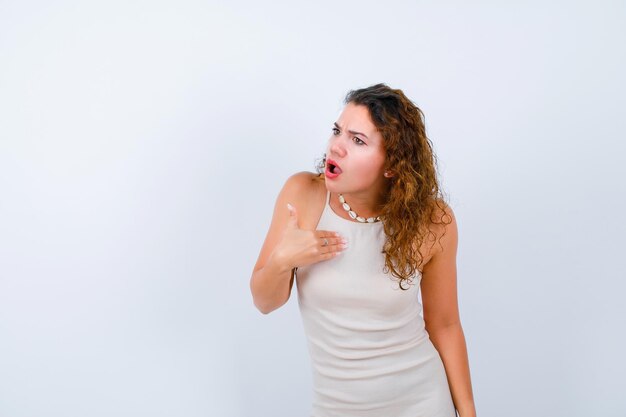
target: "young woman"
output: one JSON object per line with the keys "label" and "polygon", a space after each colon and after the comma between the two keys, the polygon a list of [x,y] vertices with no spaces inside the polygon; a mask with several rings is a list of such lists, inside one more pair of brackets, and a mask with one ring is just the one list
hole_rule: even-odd
{"label": "young woman", "polygon": [[400,90],[380,84],[348,93],[343,111],[335,123],[318,173],[301,172],[289,177],[278,196],[271,225],[249,283],[255,305],[264,315],[278,308],[289,300],[294,278],[297,282],[298,300],[312,362],[314,397],[311,417],[456,417],[475,417],[475,411],[466,346],[458,310],[456,280],[457,227],[452,209],[445,203],[438,186],[435,157],[430,140],[426,136],[422,112]]}

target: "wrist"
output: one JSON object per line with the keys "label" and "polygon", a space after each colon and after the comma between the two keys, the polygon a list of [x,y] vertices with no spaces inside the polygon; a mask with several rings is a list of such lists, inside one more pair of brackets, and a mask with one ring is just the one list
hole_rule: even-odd
{"label": "wrist", "polygon": [[273,252],[270,256],[268,263],[271,264],[273,269],[279,274],[285,274],[292,271],[296,267],[290,264],[279,252]]}

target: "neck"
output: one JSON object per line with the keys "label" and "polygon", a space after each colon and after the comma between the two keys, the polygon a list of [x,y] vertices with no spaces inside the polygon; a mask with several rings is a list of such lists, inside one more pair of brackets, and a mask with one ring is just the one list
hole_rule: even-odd
{"label": "neck", "polygon": [[338,192],[337,197],[338,199],[340,194],[344,197],[345,202],[349,205],[351,210],[355,212],[358,216],[366,218],[379,216],[383,205],[381,197],[376,195],[363,195],[347,193],[339,193]]}

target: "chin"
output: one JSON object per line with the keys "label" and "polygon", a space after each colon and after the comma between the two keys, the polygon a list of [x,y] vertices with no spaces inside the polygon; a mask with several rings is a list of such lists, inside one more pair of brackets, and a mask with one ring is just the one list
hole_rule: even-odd
{"label": "chin", "polygon": [[334,194],[345,194],[350,192],[342,188],[337,187],[336,184],[334,184],[330,182],[327,181],[325,184],[326,186],[327,191],[328,191]]}
{"label": "chin", "polygon": [[329,180],[324,177],[326,189],[331,192],[336,193],[342,192],[341,190],[337,190],[336,184],[333,184],[332,180]]}

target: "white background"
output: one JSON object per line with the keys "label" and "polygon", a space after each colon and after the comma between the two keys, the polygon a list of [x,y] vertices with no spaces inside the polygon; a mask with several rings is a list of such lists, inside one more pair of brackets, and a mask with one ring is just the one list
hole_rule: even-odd
{"label": "white background", "polygon": [[311,395],[309,359],[296,298],[267,316],[254,309],[248,282],[271,218],[275,198],[287,177],[298,171],[314,171],[347,91],[380,82],[402,89],[425,113],[428,132],[437,152],[442,183],[459,222],[458,289],[478,416],[625,416],[623,391],[625,324],[624,285],[626,78],[626,6],[624,2],[427,2],[321,1],[305,4],[293,2],[119,1],[0,1],[0,417],[65,416],[133,416],[308,417]]}

